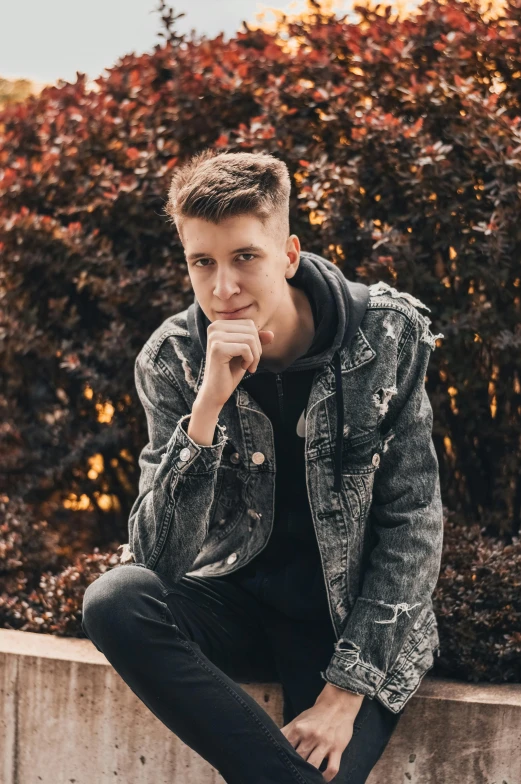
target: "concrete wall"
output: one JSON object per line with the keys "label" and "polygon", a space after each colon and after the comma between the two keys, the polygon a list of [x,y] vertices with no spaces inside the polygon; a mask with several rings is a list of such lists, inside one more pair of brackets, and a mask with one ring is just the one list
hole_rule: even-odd
{"label": "concrete wall", "polygon": [[[0,629],[0,784],[115,784],[222,784],[223,780],[211,766],[175,737],[135,696],[91,641]],[[477,685],[427,677],[411,700],[389,744],[368,780],[370,784],[521,784],[521,685]],[[280,685],[243,685],[246,690],[270,713],[278,725],[282,726]]]}

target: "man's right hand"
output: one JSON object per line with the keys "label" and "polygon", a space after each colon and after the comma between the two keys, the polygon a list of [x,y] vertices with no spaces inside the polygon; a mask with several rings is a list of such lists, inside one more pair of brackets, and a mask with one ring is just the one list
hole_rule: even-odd
{"label": "man's right hand", "polygon": [[271,343],[274,337],[273,330],[258,330],[252,319],[220,319],[209,324],[207,330],[207,342],[205,372],[202,384],[197,397],[203,399],[213,407],[220,410],[232,394],[248,369],[253,374],[258,366],[262,352],[262,345]]}

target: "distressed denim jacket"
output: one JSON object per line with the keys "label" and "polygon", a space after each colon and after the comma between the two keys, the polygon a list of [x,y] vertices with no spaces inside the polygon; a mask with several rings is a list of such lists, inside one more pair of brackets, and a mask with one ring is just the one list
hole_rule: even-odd
{"label": "distressed denim jacket", "polygon": [[[322,679],[338,686],[378,699],[395,714],[404,707],[439,654],[439,636],[431,599],[441,568],[443,521],[437,457],[432,440],[433,411],[425,388],[425,374],[437,337],[429,329],[430,320],[418,308],[430,310],[412,295],[379,282],[370,286],[366,312],[349,345],[339,352],[338,368],[329,363],[316,371],[306,411],[305,426],[306,482],[336,640],[334,651]],[[129,542],[122,546],[121,563],[140,563],[172,584],[187,574],[208,577],[230,574],[253,559],[266,546],[273,524],[276,465],[272,424],[264,412],[240,384],[220,412],[212,445],[198,445],[187,434],[192,406],[204,377],[205,355],[190,337],[186,310],[166,319],[147,341],[135,361],[135,384],[147,418],[149,440],[140,454],[139,493],[129,516]],[[343,405],[342,430],[338,431],[337,386],[340,382]],[[341,438],[341,451],[336,452],[337,436]]]}

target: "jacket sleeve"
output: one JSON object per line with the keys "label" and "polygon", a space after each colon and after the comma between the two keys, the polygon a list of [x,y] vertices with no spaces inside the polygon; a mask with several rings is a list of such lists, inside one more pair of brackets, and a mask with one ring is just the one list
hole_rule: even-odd
{"label": "jacket sleeve", "polygon": [[140,474],[138,495],[131,509],[129,519],[129,547],[135,561],[161,574],[170,582],[179,581],[189,570],[200,550],[207,535],[209,514],[214,496],[217,472],[226,438],[224,429],[218,422],[212,445],[198,445],[187,433],[191,412],[173,376],[166,376],[149,355],[145,344],[135,362],[135,377],[136,389],[145,412],[148,430],[148,442],[141,451],[139,459]]}
{"label": "jacket sleeve", "polygon": [[440,573],[443,535],[443,513],[440,489],[438,461],[432,438],[433,411],[425,387],[425,375],[431,353],[435,346],[435,337],[427,331],[430,321],[414,310],[415,324],[406,340],[398,362],[397,393],[391,400],[381,428],[386,434],[378,468],[375,473],[369,522],[375,543],[362,576],[361,592],[354,604],[328,667],[322,675],[323,679],[345,689],[374,697],[399,653],[421,611],[430,601]]}

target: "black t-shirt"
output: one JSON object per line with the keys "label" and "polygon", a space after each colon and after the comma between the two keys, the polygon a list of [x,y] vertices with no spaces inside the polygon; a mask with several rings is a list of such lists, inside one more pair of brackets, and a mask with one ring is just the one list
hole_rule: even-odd
{"label": "black t-shirt", "polygon": [[[288,368],[279,374],[264,370],[242,380],[241,384],[265,412],[272,424],[274,433],[276,471],[274,520],[272,533],[266,547],[250,563],[224,578],[237,582],[266,603],[293,618],[315,620],[330,616],[319,550],[309,504],[305,474],[304,437],[297,435],[297,423],[307,404],[316,368],[304,370]],[[307,291],[315,323],[315,337],[305,357],[319,354],[331,344],[337,328],[336,311],[327,300],[313,297],[313,291]],[[303,285],[297,270],[293,285]]]}

